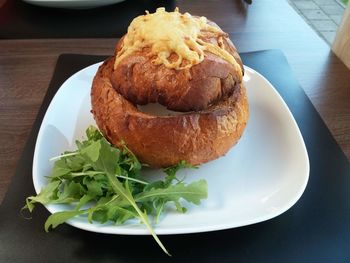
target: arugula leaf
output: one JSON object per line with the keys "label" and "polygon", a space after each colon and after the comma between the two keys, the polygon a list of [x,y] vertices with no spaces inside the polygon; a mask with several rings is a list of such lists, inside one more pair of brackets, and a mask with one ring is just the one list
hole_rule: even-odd
{"label": "arugula leaf", "polygon": [[191,202],[197,205],[200,204],[201,199],[207,198],[207,185],[206,181],[202,179],[196,182],[193,182],[187,186],[183,183],[179,183],[175,185],[172,185],[166,188],[151,189],[142,193],[137,195],[135,198],[138,201],[145,201],[154,199],[159,198],[164,198],[170,200],[177,200],[183,197],[186,201]]}
{"label": "arugula leaf", "polygon": [[99,140],[103,138],[103,136],[100,132],[96,127],[90,125],[87,129],[86,132],[87,137],[88,141],[95,141]]}
{"label": "arugula leaf", "polygon": [[58,160],[57,160],[53,168],[52,172],[50,176],[51,178],[58,177],[68,174],[70,171],[71,173],[71,169],[67,164],[65,159],[60,159]]}
{"label": "arugula leaf", "polygon": [[60,204],[66,203],[70,203],[78,201],[85,193],[86,192],[82,185],[73,181],[68,181],[70,182],[64,182],[63,186],[63,190],[58,192],[57,194],[58,198],[50,201],[50,203],[62,203]]}
{"label": "arugula leaf", "polygon": [[79,202],[76,207],[75,210],[78,210],[76,211],[80,210],[81,207],[93,199],[95,198],[89,194],[85,194],[87,195],[83,195],[80,199]]}
{"label": "arugula leaf", "polygon": [[97,222],[102,223],[110,221],[116,224],[121,224],[131,219],[138,219],[143,223],[164,252],[170,255],[153,230],[148,216],[153,214],[155,222],[158,221],[168,202],[173,203],[177,211],[184,213],[187,209],[181,202],[185,201],[195,204],[199,204],[201,200],[207,197],[207,183],[202,180],[186,185],[184,181],[176,178],[176,173],[182,168],[196,168],[183,161],[177,165],[164,169],[165,179],[152,182],[145,181],[140,174],[142,166],[134,154],[128,148],[122,141],[120,149],[111,145],[95,127],[90,126],[86,131],[87,140],[76,141],[77,150],[72,152],[66,152],[59,156],[51,158],[55,163],[46,185],[37,196],[31,196],[26,199],[26,205],[21,209],[33,210],[36,203],[47,204],[58,204],[67,203],[76,205],[74,210],[58,212],[51,215],[45,223],[45,231],[55,227],[76,216],[86,215],[89,223]]}
{"label": "arugula leaf", "polygon": [[80,153],[87,158],[88,158],[92,161],[90,162],[96,162],[99,156],[99,152],[100,152],[101,145],[100,141],[94,141],[86,147],[84,147],[80,149]]}
{"label": "arugula leaf", "polygon": [[123,155],[126,157],[123,161],[123,163],[129,165],[129,169],[127,170],[131,171],[133,170],[137,172],[137,173],[141,170],[142,166],[140,162],[139,162],[137,158],[130,150],[125,144],[126,143],[122,142]]}
{"label": "arugula leaf", "polygon": [[159,221],[160,216],[163,211],[166,201],[165,200],[159,199],[159,200],[154,202],[154,206],[156,210],[156,215],[155,222],[158,223]]}
{"label": "arugula leaf", "polygon": [[95,146],[96,148],[97,154],[98,152],[97,158],[94,158],[97,156],[92,156],[89,154],[83,152],[82,154],[86,159],[89,163],[90,162],[95,171],[102,171],[109,174],[113,174],[113,176],[116,169],[117,169],[119,157],[119,153],[120,153],[119,149],[112,147],[107,141],[107,140],[103,138],[97,142],[100,146]]}
{"label": "arugula leaf", "polygon": [[[119,195],[128,202],[136,211],[141,221],[145,224],[147,228],[150,232],[155,240],[166,254],[170,255],[169,253],[159,239],[150,225],[147,214],[142,212],[137,205],[130,191],[124,188],[123,186],[115,176],[114,172],[116,171],[118,165],[119,153],[120,151],[116,148],[111,147],[109,143],[104,139],[102,139],[97,142],[92,143],[91,145],[83,149],[82,151],[82,155],[90,161],[95,170],[101,171],[105,172],[110,183],[115,193]],[[103,223],[107,221],[108,217],[106,217],[105,213],[97,213],[98,210],[94,212],[93,218]],[[90,151],[83,151],[83,150],[88,148],[93,146],[95,150],[92,155]],[[130,170],[131,169],[136,166],[130,166]],[[132,159],[132,163],[136,162]]]}
{"label": "arugula leaf", "polygon": [[134,209],[135,209],[139,216],[141,221],[142,221],[150,232],[153,237],[165,253],[169,255],[170,256],[169,252],[166,249],[155,233],[149,222],[147,214],[141,211],[137,205],[133,197],[129,191],[123,187],[123,186],[116,178],[113,174],[107,173],[107,176],[112,186],[116,193],[120,194],[123,198],[129,202]]}
{"label": "arugula leaf", "polygon": [[29,211],[32,212],[34,208],[34,204],[38,202],[39,203],[44,204],[44,205],[49,203],[54,199],[56,198],[59,185],[60,185],[60,182],[58,181],[52,181],[45,186],[37,196],[33,196],[26,198],[26,205],[22,208],[28,208]]}
{"label": "arugula leaf", "polygon": [[66,164],[71,170],[72,171],[78,171],[82,169],[84,165],[85,162],[83,158],[79,155],[72,155],[74,156],[70,156],[66,158],[65,157]]}
{"label": "arugula leaf", "polygon": [[48,232],[51,225],[53,229],[54,228],[72,218],[78,215],[80,215],[84,213],[86,213],[86,211],[82,210],[77,210],[79,211],[74,210],[72,211],[67,211],[57,212],[49,216],[45,223],[45,231]]}
{"label": "arugula leaf", "polygon": [[120,225],[126,222],[127,220],[135,218],[137,215],[129,209],[128,208],[124,208],[117,206],[112,206],[108,211],[107,215],[109,220],[114,221],[116,225]]}
{"label": "arugula leaf", "polygon": [[87,188],[87,192],[88,192],[90,196],[96,197],[104,195],[103,194],[103,185],[98,181],[93,178],[87,176],[83,178],[83,183]]}
{"label": "arugula leaf", "polygon": [[183,211],[183,209],[179,202],[180,199],[182,198],[191,203],[198,205],[200,204],[201,199],[207,198],[207,184],[205,180],[200,180],[187,185],[187,186],[183,183],[179,183],[175,185],[171,185],[166,188],[153,188],[143,192],[135,196],[135,200],[138,202],[143,202],[147,201],[158,202],[161,200],[161,206],[156,206],[160,210],[163,202],[171,201],[175,203],[178,211]]}
{"label": "arugula leaf", "polygon": [[163,172],[167,174],[167,176],[165,182],[166,185],[170,185],[173,180],[176,179],[176,174],[180,169],[189,168],[193,169],[197,169],[198,167],[192,165],[183,160],[178,163],[178,164],[164,169]]}

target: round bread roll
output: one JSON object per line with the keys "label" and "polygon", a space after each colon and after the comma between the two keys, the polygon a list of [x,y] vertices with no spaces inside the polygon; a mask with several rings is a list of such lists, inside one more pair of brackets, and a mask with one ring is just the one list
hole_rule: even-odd
{"label": "round bread roll", "polygon": [[179,163],[182,159],[193,165],[201,164],[217,158],[225,154],[240,138],[246,125],[248,117],[248,103],[245,89],[242,83],[236,85],[233,93],[228,97],[202,111],[185,113],[181,115],[167,116],[152,116],[139,111],[137,107],[114,89],[110,80],[113,69],[114,58],[109,58],[100,67],[94,79],[91,92],[92,112],[100,130],[112,144],[118,146],[123,140],[128,148],[138,157],[141,162],[146,163],[153,167],[167,167]]}
{"label": "round bread roll", "polygon": [[[93,82],[91,94],[92,112],[99,128],[106,138],[114,145],[118,146],[123,142],[142,162],[154,167],[166,167],[174,165],[183,160],[193,165],[201,164],[222,156],[239,140],[246,126],[249,114],[246,91],[242,81],[243,75],[243,66],[236,49],[226,34],[218,26],[202,17],[193,17],[187,13],[181,14],[176,10],[170,13],[161,8],[153,14],[148,13],[133,20],[126,35],[118,42],[115,56],[108,59],[98,69]],[[161,104],[171,110],[183,112],[179,115],[157,116],[141,112],[136,106],[154,102]]]}

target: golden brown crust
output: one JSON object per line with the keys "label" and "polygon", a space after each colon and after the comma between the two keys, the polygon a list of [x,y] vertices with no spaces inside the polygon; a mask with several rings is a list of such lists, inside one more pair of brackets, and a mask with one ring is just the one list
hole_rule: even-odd
{"label": "golden brown crust", "polygon": [[[183,159],[194,165],[200,164],[217,158],[225,154],[239,139],[246,125],[249,113],[246,92],[243,84],[236,83],[231,95],[202,111],[192,112],[174,116],[153,116],[140,112],[137,108],[114,89],[111,83],[114,58],[109,58],[100,67],[94,79],[91,92],[92,110],[95,120],[100,130],[112,144],[117,145],[123,140],[141,161],[155,167],[166,167],[176,164]],[[224,79],[219,82],[228,81]]]}
{"label": "golden brown crust", "polygon": [[[146,47],[144,50],[132,53],[121,61],[111,75],[111,81],[115,89],[126,98],[136,104],[143,105],[153,102],[157,102],[172,110],[185,112],[192,111],[197,111],[205,109],[212,104],[230,95],[233,91],[236,84],[241,82],[234,67],[227,61],[209,52],[205,52],[205,57],[202,62],[189,68],[178,70],[169,68],[164,65],[155,65],[152,57],[149,57],[149,51]],[[235,47],[226,35],[221,36],[208,36],[208,38],[202,40],[219,46],[218,37],[222,38],[222,44],[224,49],[233,55],[243,70],[243,65]],[[116,54],[121,49],[123,41],[123,37],[116,46]],[[177,61],[177,56],[173,53],[169,61]]]}

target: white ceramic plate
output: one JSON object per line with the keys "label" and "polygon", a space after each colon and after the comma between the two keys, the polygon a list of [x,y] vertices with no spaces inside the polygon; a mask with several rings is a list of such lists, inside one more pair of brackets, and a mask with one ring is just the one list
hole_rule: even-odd
{"label": "white ceramic plate", "polygon": [[[200,206],[188,205],[188,211],[184,214],[170,212],[163,216],[155,229],[156,234],[175,234],[201,232],[232,228],[260,222],[277,216],[293,206],[302,194],[307,184],[309,172],[309,164],[307,152],[301,134],[293,117],[285,103],[275,89],[265,78],[255,71],[247,67],[244,79],[247,88],[250,107],[250,118],[245,132],[238,144],[223,157],[200,166],[198,170],[186,170],[179,173],[180,177],[185,176],[187,182],[204,178],[208,183],[208,199],[202,202]],[[45,176],[49,175],[53,164],[48,161],[51,157],[56,156],[68,149],[75,150],[74,140],[83,138],[85,130],[90,124],[96,124],[90,112],[90,90],[93,77],[99,65],[95,64],[80,71],[68,79],[59,89],[53,99],[42,122],[35,147],[33,166],[33,181],[37,194],[46,183]],[[122,226],[114,226],[110,224],[89,224],[84,217],[79,217],[67,222],[73,226],[86,230],[105,233],[118,234],[148,234],[147,229],[136,220]],[[65,205],[48,205],[47,208],[51,213],[63,210],[70,207]],[[156,170],[149,170],[144,173],[156,177],[161,176],[161,172]]]}
{"label": "white ceramic plate", "polygon": [[58,8],[77,9],[87,9],[92,8],[109,5],[121,2],[126,0],[23,0],[23,1],[34,5],[48,7]]}

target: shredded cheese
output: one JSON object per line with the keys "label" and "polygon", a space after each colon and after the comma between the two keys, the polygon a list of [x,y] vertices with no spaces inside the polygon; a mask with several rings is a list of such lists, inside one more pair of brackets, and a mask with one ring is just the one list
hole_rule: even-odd
{"label": "shredded cheese", "polygon": [[[205,50],[218,56],[232,64],[237,72],[240,79],[242,78],[242,71],[240,66],[232,55],[223,48],[222,36],[226,35],[222,30],[214,26],[210,25],[205,17],[194,17],[187,13],[181,14],[176,7],[175,12],[168,12],[163,8],[158,8],[155,13],[151,14],[146,10],[146,14],[135,18],[132,22],[129,27],[121,48],[116,57],[114,68],[126,57],[134,52],[139,51],[146,47],[150,48],[151,55],[157,56],[153,62],[156,64],[163,64],[167,67],[179,70],[191,67],[202,62],[205,55]],[[201,40],[209,34],[218,37],[219,46]],[[174,53],[177,55],[176,61],[169,61],[169,56]]]}

